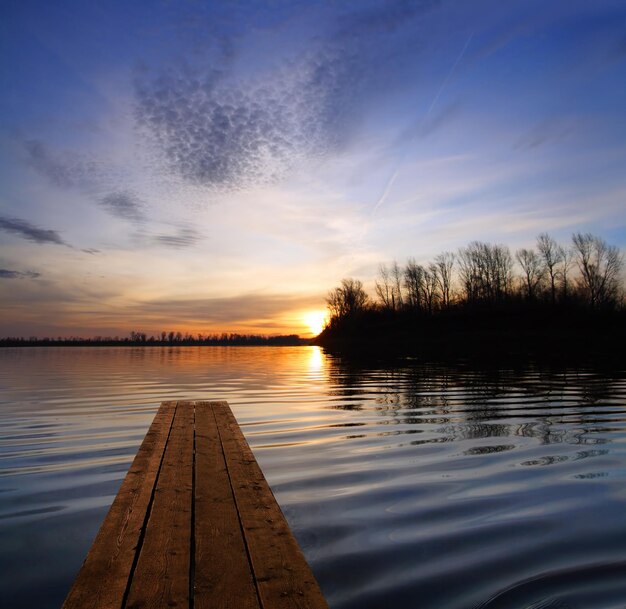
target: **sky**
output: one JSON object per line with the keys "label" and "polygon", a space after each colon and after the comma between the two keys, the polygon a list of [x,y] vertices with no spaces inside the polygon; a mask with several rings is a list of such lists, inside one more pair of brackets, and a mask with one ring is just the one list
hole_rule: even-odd
{"label": "sky", "polygon": [[343,277],[357,277],[371,288],[381,263],[429,260],[444,250],[454,251],[474,239],[528,248],[542,231],[567,244],[574,231],[589,231],[624,249],[626,245],[626,4],[621,0],[501,0],[217,1],[65,1],[3,0],[0,15],[0,336],[126,335],[131,331],[235,332],[310,336],[325,308],[325,296]]}

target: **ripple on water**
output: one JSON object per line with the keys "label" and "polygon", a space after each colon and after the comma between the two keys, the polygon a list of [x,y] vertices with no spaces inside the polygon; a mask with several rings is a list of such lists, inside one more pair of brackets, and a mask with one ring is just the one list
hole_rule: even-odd
{"label": "ripple on water", "polygon": [[59,606],[162,399],[228,399],[333,609],[407,607],[456,609],[514,607],[581,609],[623,607],[626,591],[623,577],[626,548],[626,384],[623,371],[546,370],[530,365],[522,369],[479,369],[466,365],[432,365],[409,360],[392,366],[359,364],[324,354],[316,348],[97,348],[5,349],[0,351],[0,565],[4,601],[14,608]]}

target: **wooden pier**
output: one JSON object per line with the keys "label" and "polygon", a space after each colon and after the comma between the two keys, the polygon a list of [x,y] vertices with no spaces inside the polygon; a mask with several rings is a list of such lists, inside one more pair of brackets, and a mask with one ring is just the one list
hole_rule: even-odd
{"label": "wooden pier", "polygon": [[137,609],[141,608],[214,609],[316,609],[329,607],[227,403],[223,402],[165,402],[160,407],[65,601],[62,609]]}

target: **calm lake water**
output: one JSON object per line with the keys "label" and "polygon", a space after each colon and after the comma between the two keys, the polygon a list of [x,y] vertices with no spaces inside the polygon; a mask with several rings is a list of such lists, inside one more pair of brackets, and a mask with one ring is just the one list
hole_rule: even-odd
{"label": "calm lake water", "polygon": [[42,348],[0,349],[0,595],[3,607],[59,608],[161,401],[176,399],[224,399],[228,400],[333,609],[437,609],[500,608],[605,609],[626,607],[626,376],[623,370],[607,373],[589,369],[489,368],[421,363],[407,359],[393,365],[360,365],[325,354],[316,347],[272,348]]}

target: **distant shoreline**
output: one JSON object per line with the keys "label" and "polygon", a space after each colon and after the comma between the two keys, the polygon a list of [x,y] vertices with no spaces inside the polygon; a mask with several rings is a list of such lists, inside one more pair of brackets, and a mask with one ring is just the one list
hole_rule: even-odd
{"label": "distant shoreline", "polygon": [[625,364],[623,346],[626,342],[626,310],[593,312],[587,310],[562,308],[529,310],[510,307],[487,307],[483,309],[460,309],[433,314],[389,313],[373,310],[352,318],[337,320],[315,338],[302,338],[297,335],[270,336],[229,334],[206,336],[198,338],[177,334],[164,339],[133,332],[129,337],[119,337],[0,338],[0,348],[55,347],[151,347],[167,348],[190,347],[319,346],[329,353],[351,358],[382,359],[409,357],[447,361],[458,359],[496,362],[533,359],[548,361]]}
{"label": "distant shoreline", "polygon": [[301,346],[310,345],[313,339],[305,339],[296,335],[274,336],[240,335],[232,335],[227,337],[198,339],[192,338],[185,338],[170,340],[162,340],[151,337],[140,338],[139,340],[131,338],[60,338],[53,339],[49,338],[28,338],[16,337],[0,338],[0,347],[126,347],[181,347],[196,346],[200,347],[213,346]]}

